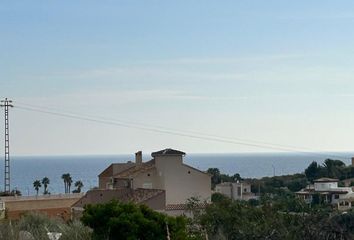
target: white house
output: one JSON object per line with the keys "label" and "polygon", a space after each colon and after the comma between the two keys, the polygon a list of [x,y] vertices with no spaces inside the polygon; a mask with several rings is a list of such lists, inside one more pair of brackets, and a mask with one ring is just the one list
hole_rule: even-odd
{"label": "white house", "polygon": [[350,208],[354,205],[354,193],[351,187],[338,187],[338,179],[324,178],[314,180],[314,185],[309,185],[305,188],[296,193],[299,197],[303,198],[306,202],[311,203],[314,195],[319,194],[324,202],[330,203],[337,206],[339,210],[344,210]]}
{"label": "white house", "polygon": [[255,194],[251,192],[251,184],[246,182],[239,182],[239,181],[235,183],[230,182],[226,182],[218,184],[215,187],[215,192],[220,193],[234,200],[242,200],[257,199],[257,195],[256,197]]}

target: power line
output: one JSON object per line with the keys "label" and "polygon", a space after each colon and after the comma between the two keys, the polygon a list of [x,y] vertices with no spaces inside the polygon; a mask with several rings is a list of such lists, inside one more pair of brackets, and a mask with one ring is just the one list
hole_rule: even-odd
{"label": "power line", "polygon": [[[101,117],[85,116],[80,114],[72,113],[66,113],[50,110],[46,110],[52,108],[41,107],[22,103],[17,105],[17,109],[20,109],[48,114],[63,117],[87,121],[123,127],[136,129],[153,132],[185,137],[203,140],[226,143],[253,147],[265,149],[278,150],[289,152],[294,152],[304,154],[309,154],[321,156],[350,159],[348,157],[336,155],[318,153],[314,151],[307,148],[307,149],[277,144],[267,143],[259,141],[236,139],[201,133],[196,132],[192,131],[183,131],[172,129],[170,129],[143,124],[131,122],[130,123],[120,120],[103,118]],[[28,107],[22,105],[27,105]]]}
{"label": "power line", "polygon": [[[253,140],[241,138],[229,137],[222,136],[202,133],[194,131],[189,131],[191,130],[185,131],[184,129],[183,133],[195,134],[208,137],[221,139],[225,139],[233,141],[237,141],[246,142],[252,144],[257,144],[269,146],[274,147],[278,147],[282,148],[291,149],[295,151],[303,151],[316,152],[316,150],[304,147],[287,145],[282,144],[270,143],[269,142]],[[129,120],[115,119],[103,117],[94,116],[78,114],[70,112],[66,112],[66,114],[83,116],[96,119],[98,118],[104,120],[118,122],[127,124],[140,126],[157,129],[160,129],[168,131],[177,132],[181,132],[181,130],[174,129],[170,128],[165,128],[165,127],[148,124],[133,121]],[[15,102],[32,108],[41,109],[45,109],[51,111],[57,112],[61,112],[61,110],[59,109],[40,106],[38,106],[30,104],[18,102],[17,101]]]}
{"label": "power line", "polygon": [[[321,151],[303,147],[272,143],[261,141],[246,139],[242,138],[228,137],[216,135],[202,133],[194,131],[186,130],[183,131],[175,129],[162,127],[163,126],[150,125],[143,123],[133,121],[129,120],[116,119],[86,115],[83,116],[87,117],[96,119],[98,118],[102,120],[112,121],[130,125],[141,126],[151,128],[173,132],[183,132],[189,134],[196,134],[199,136],[203,136],[220,139],[226,140],[237,141],[245,143],[254,144],[259,144],[263,146],[269,146],[278,150],[282,150],[286,149],[286,151],[292,150],[290,151],[311,152],[319,152]],[[22,105],[28,106],[37,109],[45,109],[51,111],[57,112],[62,110],[56,108],[39,106],[34,105],[25,103],[19,103]],[[66,112],[66,114],[82,116],[82,114],[78,114],[71,112]],[[334,157],[339,157],[343,158],[344,156],[337,155]],[[344,157],[347,158],[349,157]]]}

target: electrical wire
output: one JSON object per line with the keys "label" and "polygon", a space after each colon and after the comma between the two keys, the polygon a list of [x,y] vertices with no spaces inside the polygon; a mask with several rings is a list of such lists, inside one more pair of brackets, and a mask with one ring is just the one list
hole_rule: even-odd
{"label": "electrical wire", "polygon": [[[204,136],[208,137],[234,141],[240,141],[246,143],[256,144],[260,144],[263,146],[280,147],[280,149],[286,148],[284,149],[288,150],[297,151],[320,152],[320,150],[316,150],[304,147],[287,145],[271,143],[267,142],[247,139],[242,138],[228,137],[216,135],[207,134],[189,130],[187,131],[182,131],[185,133],[192,134],[196,134],[200,136]],[[136,122],[129,120],[115,119],[103,117],[92,116],[88,115],[83,115],[86,117],[98,119],[97,118],[104,120],[118,122],[133,125],[141,126],[163,130],[171,132],[183,132],[180,130],[176,130],[176,129],[161,127],[163,126],[150,125],[143,123]],[[34,105],[25,103],[21,103],[19,104],[23,105],[38,109],[45,109],[50,111],[61,112],[61,110],[57,108],[52,108]],[[66,112],[66,114],[77,115],[79,115],[78,114],[70,112]],[[336,155],[337,158],[339,155]],[[80,116],[82,116],[81,113]]]}
{"label": "electrical wire", "polygon": [[[225,139],[234,141],[235,140],[248,143],[265,145],[273,147],[277,147],[301,151],[305,151],[316,152],[316,150],[304,147],[295,146],[279,144],[272,143],[261,141],[246,139],[242,138],[228,137],[209,134],[202,133],[194,131],[189,131],[191,130],[186,131],[184,130],[183,132],[191,134],[195,134],[208,137],[215,138]],[[155,128],[164,130],[169,131],[177,132],[181,132],[181,130],[174,129],[170,128],[166,128],[161,126],[151,125],[146,124],[129,120],[115,119],[110,118],[85,115],[85,117],[93,118],[97,118],[105,120],[123,123],[127,124],[127,123],[150,128]],[[30,104],[18,102],[19,104],[38,109],[45,109],[50,111],[61,112],[61,111],[56,108],[52,108],[40,106],[38,106]],[[78,114],[70,112],[66,112],[66,114],[77,115],[79,115]]]}
{"label": "electrical wire", "polygon": [[132,122],[130,121],[129,123],[125,121],[114,119],[109,119],[100,117],[86,116],[81,114],[60,112],[47,107],[41,107],[23,103],[15,102],[15,107],[19,109],[53,115],[68,118],[87,121],[123,127],[136,129],[153,132],[197,139],[231,144],[247,146],[258,148],[267,149],[305,154],[309,154],[314,155],[330,157],[345,159],[349,159],[350,157],[329,154],[319,153],[314,151],[307,148],[302,148],[278,144],[275,144],[258,141],[224,137],[220,136],[206,134],[193,131],[183,131],[155,126],[144,124]]}

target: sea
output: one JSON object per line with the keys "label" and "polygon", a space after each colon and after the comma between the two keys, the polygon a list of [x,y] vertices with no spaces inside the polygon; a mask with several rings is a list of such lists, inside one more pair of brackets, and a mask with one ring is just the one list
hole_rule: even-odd
{"label": "sea", "polygon": [[[32,184],[36,180],[40,180],[44,177],[48,177],[51,181],[48,187],[50,194],[55,194],[64,193],[64,184],[61,175],[69,172],[73,180],[72,189],[73,190],[75,181],[80,180],[83,182],[84,186],[82,190],[86,191],[98,185],[98,175],[112,163],[120,163],[130,161],[134,161],[134,155],[94,155],[86,156],[12,156],[10,168],[11,174],[11,189],[16,189],[21,191],[22,195],[26,196],[36,194]],[[259,178],[267,176],[280,175],[284,175],[304,172],[304,170],[313,160],[321,164],[328,158],[341,160],[347,165],[351,164],[351,157],[354,153],[345,153],[249,153],[187,154],[184,159],[185,163],[199,169],[204,171],[210,168],[218,168],[220,172],[232,175],[238,173],[244,178]],[[3,191],[4,174],[3,163],[0,166],[0,190]],[[143,155],[143,160],[147,161],[152,158],[148,155]]]}

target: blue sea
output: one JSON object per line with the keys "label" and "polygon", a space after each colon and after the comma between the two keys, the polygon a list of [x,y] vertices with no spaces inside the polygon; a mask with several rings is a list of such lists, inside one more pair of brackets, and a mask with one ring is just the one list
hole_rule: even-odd
{"label": "blue sea", "polygon": [[[21,191],[23,195],[31,195],[35,194],[33,183],[36,179],[40,180],[45,176],[50,179],[49,190],[52,194],[60,193],[64,193],[64,185],[61,176],[64,173],[70,173],[74,182],[80,180],[83,182],[85,191],[98,185],[98,174],[112,163],[125,162],[129,160],[134,161],[134,155],[104,155],[100,156],[15,156],[11,157],[11,189],[15,188]],[[233,154],[187,154],[184,160],[185,163],[202,170],[206,170],[212,167],[219,168],[222,173],[233,174],[238,173],[245,178],[258,178],[266,176],[283,175],[301,172],[314,160],[321,164],[325,159],[329,158],[342,160],[347,165],[351,163],[350,157],[354,155],[354,153],[341,153],[339,154],[329,153],[248,153],[237,153]],[[3,163],[4,162],[0,162],[0,190],[3,190]],[[152,159],[148,154],[142,157],[146,161]]]}

